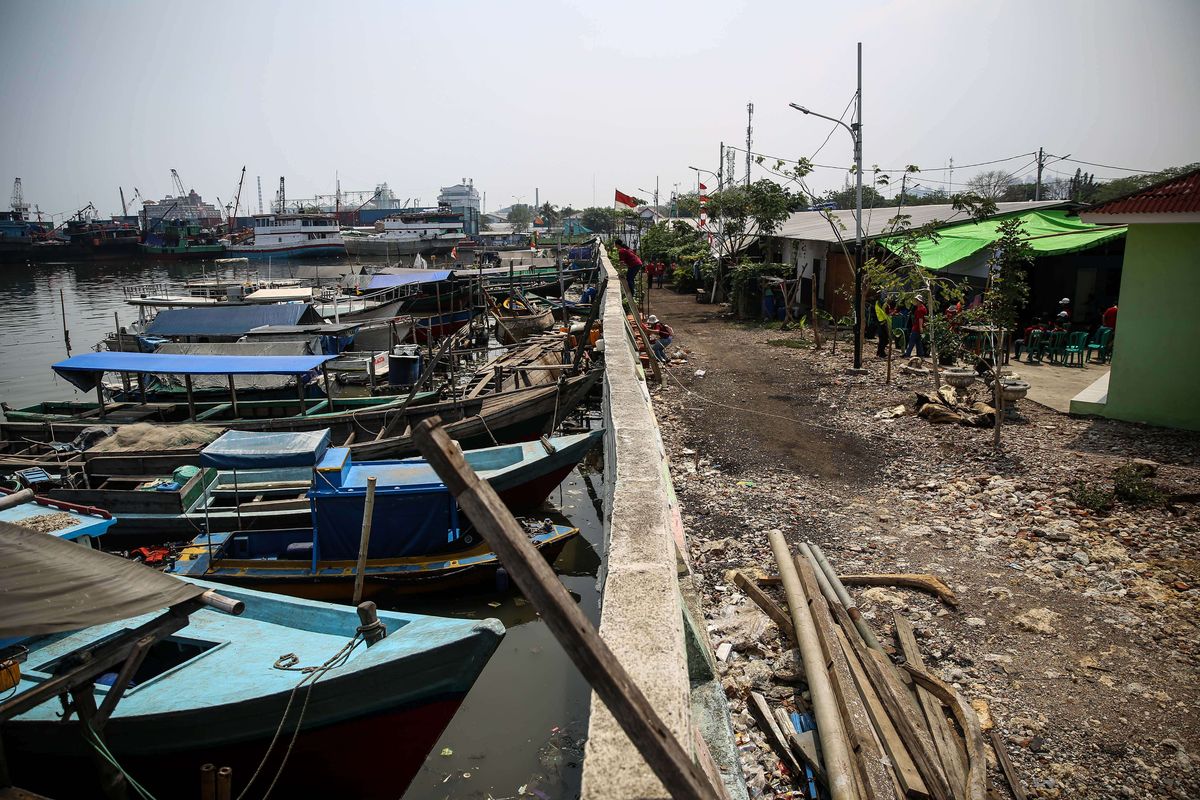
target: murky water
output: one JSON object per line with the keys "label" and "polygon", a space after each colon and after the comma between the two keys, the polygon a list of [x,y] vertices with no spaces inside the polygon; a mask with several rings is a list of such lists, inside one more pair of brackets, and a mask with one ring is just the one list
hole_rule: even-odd
{"label": "murky water", "polygon": [[[436,615],[500,619],[508,630],[502,643],[406,793],[404,800],[510,798],[524,790],[526,797],[567,798],[578,796],[583,739],[586,735],[588,686],[531,606],[512,588],[423,600],[403,599],[389,605],[393,608]],[[72,354],[89,351],[114,328],[114,312],[123,325],[137,318],[136,309],[125,302],[124,287],[157,282],[180,284],[188,278],[246,276],[246,265],[214,272],[213,265],[187,264],[75,264],[2,265],[0,273],[0,400],[14,406],[79,396],[77,389],[54,375],[49,365],[69,355],[63,332],[63,307]],[[587,616],[595,623],[600,613],[596,580],[603,534],[596,496],[603,496],[602,473],[587,464],[570,474],[551,496],[546,515],[556,517],[555,509],[583,532],[558,557],[555,567]],[[290,276],[295,265],[272,265],[272,277]],[[251,264],[249,269],[266,277],[266,264]],[[341,271],[337,264],[327,264],[325,273]]]}

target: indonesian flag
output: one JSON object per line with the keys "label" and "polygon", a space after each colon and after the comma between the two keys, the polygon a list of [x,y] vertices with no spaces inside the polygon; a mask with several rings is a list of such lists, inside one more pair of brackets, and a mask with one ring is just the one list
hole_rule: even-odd
{"label": "indonesian flag", "polygon": [[703,191],[707,189],[706,185],[702,183],[699,183],[699,189]]}
{"label": "indonesian flag", "polygon": [[615,197],[614,202],[624,205],[631,208],[636,208],[637,204],[634,198],[621,192],[620,190],[615,190]]}
{"label": "indonesian flag", "polygon": [[709,196],[705,195],[699,195],[699,202],[702,204],[707,204],[710,200]]}

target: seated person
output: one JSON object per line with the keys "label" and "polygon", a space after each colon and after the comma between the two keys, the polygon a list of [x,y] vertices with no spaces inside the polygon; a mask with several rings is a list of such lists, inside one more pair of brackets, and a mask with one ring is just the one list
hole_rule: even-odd
{"label": "seated person", "polygon": [[647,321],[646,330],[653,338],[651,346],[656,357],[664,363],[668,360],[665,354],[665,348],[673,342],[673,331],[670,326],[663,322],[655,315],[650,315]]}
{"label": "seated person", "polygon": [[1014,343],[1014,358],[1019,358],[1022,350],[1030,340],[1032,332],[1036,330],[1045,332],[1046,328],[1044,321],[1041,317],[1037,317],[1030,326],[1025,328],[1021,339],[1017,339]]}

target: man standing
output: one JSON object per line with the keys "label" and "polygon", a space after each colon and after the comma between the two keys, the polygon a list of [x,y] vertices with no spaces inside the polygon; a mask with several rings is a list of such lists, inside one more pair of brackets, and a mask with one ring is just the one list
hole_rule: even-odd
{"label": "man standing", "polygon": [[617,247],[619,262],[626,267],[626,276],[627,282],[631,295],[635,293],[635,282],[637,273],[643,269],[643,263],[639,256],[620,239],[615,239],[615,243]]}
{"label": "man standing", "polygon": [[1118,308],[1117,303],[1114,301],[1112,305],[1103,312],[1101,322],[1102,326],[1112,329],[1115,333],[1115,328]]}
{"label": "man standing", "polygon": [[916,295],[915,300],[915,307],[913,311],[911,328],[903,357],[910,357],[915,346],[920,358],[926,358],[926,350],[923,336],[925,329],[925,321],[928,314],[928,310],[924,303],[922,295]]}

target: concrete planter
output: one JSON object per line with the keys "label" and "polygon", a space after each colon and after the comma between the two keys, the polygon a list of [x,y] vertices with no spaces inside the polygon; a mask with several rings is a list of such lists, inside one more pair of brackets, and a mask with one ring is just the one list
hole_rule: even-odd
{"label": "concrete planter", "polygon": [[940,371],[941,377],[948,384],[958,390],[964,390],[972,385],[978,376],[974,370],[966,368],[945,368]]}

